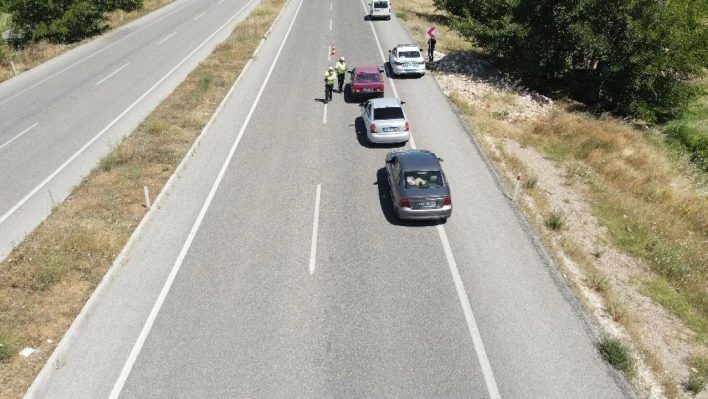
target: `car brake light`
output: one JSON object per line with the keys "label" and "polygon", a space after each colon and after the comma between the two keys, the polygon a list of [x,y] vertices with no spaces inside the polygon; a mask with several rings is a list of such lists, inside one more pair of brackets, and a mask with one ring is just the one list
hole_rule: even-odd
{"label": "car brake light", "polygon": [[419,64],[421,65],[425,65],[425,61],[420,61]]}
{"label": "car brake light", "polygon": [[444,200],[444,206],[448,206],[452,205],[452,201],[451,196],[446,196]]}
{"label": "car brake light", "polygon": [[399,206],[400,205],[402,207],[411,208],[409,199],[405,198],[401,199]]}
{"label": "car brake light", "polygon": [[409,122],[407,121],[406,120],[405,125],[404,131],[408,131],[410,130],[409,127]]}
{"label": "car brake light", "polygon": [[375,133],[377,132],[376,127],[376,125],[375,124],[371,124],[370,129],[371,133]]}
{"label": "car brake light", "polygon": [[403,62],[394,62],[394,64],[399,66],[403,65]]}

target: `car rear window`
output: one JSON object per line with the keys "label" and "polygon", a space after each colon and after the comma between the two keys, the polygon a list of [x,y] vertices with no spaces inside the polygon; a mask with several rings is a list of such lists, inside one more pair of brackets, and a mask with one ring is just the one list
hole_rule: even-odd
{"label": "car rear window", "polygon": [[378,2],[374,2],[374,8],[388,8],[388,2],[380,1],[376,1]]}
{"label": "car rear window", "polygon": [[443,187],[443,181],[441,173],[438,171],[415,171],[411,172],[404,172],[405,186],[407,189],[412,187],[419,188],[438,188]]}
{"label": "car rear window", "polygon": [[402,108],[398,107],[388,107],[384,108],[375,108],[374,113],[373,120],[383,120],[404,119],[404,114]]}
{"label": "car rear window", "polygon": [[420,58],[421,56],[419,51],[402,51],[400,52],[399,53],[399,57],[402,58]]}
{"label": "car rear window", "polygon": [[357,76],[358,81],[366,83],[375,82],[381,82],[381,78],[380,74],[376,73],[358,73]]}

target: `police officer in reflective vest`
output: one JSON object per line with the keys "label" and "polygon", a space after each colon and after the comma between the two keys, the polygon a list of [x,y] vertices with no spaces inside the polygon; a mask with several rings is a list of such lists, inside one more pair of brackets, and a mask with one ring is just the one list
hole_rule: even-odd
{"label": "police officer in reflective vest", "polygon": [[324,102],[326,103],[332,100],[332,95],[333,89],[335,82],[336,76],[334,72],[334,67],[330,66],[327,71],[324,78],[325,84],[325,98]]}
{"label": "police officer in reflective vest", "polygon": [[346,63],[344,57],[340,57],[339,61],[336,64],[334,68],[335,68],[337,76],[338,82],[338,89],[339,93],[343,93],[343,87],[345,78],[345,74],[347,70]]}

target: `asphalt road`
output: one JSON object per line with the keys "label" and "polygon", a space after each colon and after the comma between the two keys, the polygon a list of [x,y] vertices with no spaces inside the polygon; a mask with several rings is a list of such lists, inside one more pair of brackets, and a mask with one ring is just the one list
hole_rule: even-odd
{"label": "asphalt road", "polygon": [[131,132],[184,78],[194,67],[208,55],[257,4],[258,0],[179,0],[96,40],[73,50],[49,62],[0,84],[0,215],[0,261],[8,254],[12,247],[48,215],[54,202],[62,201],[72,189],[123,136]]}
{"label": "asphalt road", "polygon": [[388,148],[369,148],[358,121],[359,107],[336,93],[325,109],[321,77],[329,64],[328,47],[333,43],[350,64],[383,64],[378,40],[384,53],[398,43],[412,42],[398,20],[368,23],[360,0],[291,0],[280,21],[209,131],[190,164],[132,250],[129,259],[108,286],[59,370],[53,371],[45,397],[195,398],[212,397],[334,397],[613,398],[632,397],[624,382],[601,359],[594,346],[590,325],[560,274],[547,263],[432,77],[387,81],[387,96],[396,92],[406,104],[416,147],[431,150],[441,157],[453,191],[454,214],[445,225],[399,223],[391,212],[381,168]]}

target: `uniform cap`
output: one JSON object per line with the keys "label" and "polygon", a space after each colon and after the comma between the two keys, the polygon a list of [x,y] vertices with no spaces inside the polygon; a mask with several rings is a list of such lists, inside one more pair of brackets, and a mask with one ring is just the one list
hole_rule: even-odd
{"label": "uniform cap", "polygon": [[345,61],[345,58],[344,57],[340,57],[340,61]]}
{"label": "uniform cap", "polygon": [[330,71],[333,71],[334,68],[331,66],[327,69]]}

